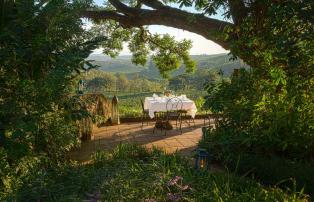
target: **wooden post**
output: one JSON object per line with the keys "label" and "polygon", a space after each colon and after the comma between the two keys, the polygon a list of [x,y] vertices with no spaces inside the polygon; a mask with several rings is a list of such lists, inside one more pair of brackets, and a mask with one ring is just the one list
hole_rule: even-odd
{"label": "wooden post", "polygon": [[86,117],[81,120],[80,120],[78,124],[79,124],[80,130],[80,134],[82,141],[86,141],[95,139],[94,138],[93,131],[93,123],[90,117]]}
{"label": "wooden post", "polygon": [[112,123],[113,125],[120,124],[119,116],[118,103],[118,98],[114,95],[113,99],[112,100],[112,116],[111,114]]}

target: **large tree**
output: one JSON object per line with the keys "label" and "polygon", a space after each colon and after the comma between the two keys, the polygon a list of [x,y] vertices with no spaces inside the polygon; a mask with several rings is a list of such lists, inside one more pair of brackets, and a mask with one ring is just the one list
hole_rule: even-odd
{"label": "large tree", "polygon": [[[133,53],[135,63],[144,63],[149,51],[153,51],[153,60],[162,73],[166,73],[178,67],[178,63],[183,60],[188,69],[193,66],[187,54],[190,44],[186,42],[175,42],[174,37],[151,35],[145,26],[150,25],[164,25],[186,30],[199,34],[229,50],[235,56],[239,57],[252,67],[250,72],[242,71],[236,71],[233,75],[230,82],[224,82],[213,88],[209,88],[209,96],[207,100],[212,110],[223,113],[227,122],[217,126],[219,135],[225,134],[231,143],[240,134],[244,137],[245,141],[235,144],[244,148],[248,145],[256,145],[252,148],[264,149],[268,151],[274,151],[284,156],[289,156],[293,158],[313,158],[314,142],[313,134],[314,88],[314,9],[312,0],[212,0],[132,0],[128,1],[108,0],[103,8],[91,8],[84,12],[84,16],[101,23],[102,25],[113,38],[110,44],[106,43],[104,47],[113,47],[117,50],[123,41],[130,41],[130,49]],[[218,20],[211,18],[220,9],[224,10],[225,21]],[[184,7],[191,7],[190,11],[195,10],[195,13],[184,11]]]}
{"label": "large tree", "polygon": [[[302,20],[300,23],[310,23],[313,19],[313,9],[311,1],[303,1],[301,2],[293,0],[282,1],[258,0],[153,0],[132,0],[128,1],[112,0],[104,1],[104,7],[93,7],[84,12],[84,16],[95,21],[104,23],[108,31],[108,25],[115,24],[124,30],[130,30],[138,32],[130,37],[124,34],[122,38],[120,35],[120,41],[129,41],[137,46],[130,45],[130,49],[134,52],[134,62],[142,64],[146,62],[144,58],[150,48],[154,51],[158,50],[155,61],[162,73],[178,67],[177,63],[182,59],[188,70],[193,69],[194,65],[185,54],[191,45],[182,46],[178,48],[173,48],[176,46],[167,46],[168,40],[162,38],[156,39],[157,35],[152,37],[144,27],[148,25],[163,25],[181,29],[196,33],[220,45],[224,48],[230,50],[236,56],[240,57],[248,64],[253,66],[261,62],[253,54],[255,50],[264,49],[265,44],[258,43],[249,40],[255,36],[262,35],[269,35],[273,30],[268,27],[270,21],[275,20],[276,15],[280,16],[280,11],[273,11],[272,8],[279,7],[286,10],[288,14],[290,10],[295,10],[295,14]],[[215,19],[210,17],[218,12],[219,9],[224,11],[225,21]],[[172,61],[172,64],[167,64],[167,68],[157,62],[160,55],[162,61]],[[195,12],[188,12],[183,9],[187,7],[192,7]],[[164,55],[169,53],[173,53],[173,58],[168,58]],[[285,21],[284,18],[282,22],[289,20],[288,15]],[[115,32],[120,29],[116,28],[111,33]],[[152,47],[143,44],[153,44]],[[110,43],[116,45],[120,42],[114,41],[117,43]],[[180,45],[173,42],[171,45]],[[110,36],[118,36],[116,34]]]}
{"label": "large tree", "polygon": [[48,1],[18,0],[20,1],[0,1],[2,7],[0,11],[0,116],[0,122],[5,132],[0,134],[0,149],[5,149],[11,162],[18,162],[23,157],[35,153],[45,152],[54,157],[61,156],[79,141],[75,122],[83,113],[75,108],[78,99],[72,98],[71,94],[75,85],[73,79],[92,65],[83,60],[97,47],[104,38],[95,38],[90,33],[83,29],[83,24],[80,18],[80,11],[86,8],[90,2],[77,1],[67,2],[62,0]]}
{"label": "large tree", "polygon": [[[247,10],[245,6],[244,1],[240,0],[236,1],[219,1],[215,2],[207,1],[170,1],[148,0],[144,0],[130,1],[126,4],[125,4],[119,0],[109,0],[107,5],[104,9],[98,8],[89,9],[85,14],[86,17],[99,21],[100,20],[113,20],[119,22],[124,28],[141,27],[147,25],[163,25],[186,30],[192,32],[199,34],[210,40],[214,41],[226,49],[230,48],[229,43],[221,39],[217,34],[222,32],[226,26],[233,26],[241,22],[244,17],[248,15]],[[214,14],[219,6],[223,6],[228,7],[228,16],[231,15],[235,24],[211,18],[208,15]],[[192,13],[166,5],[174,2],[180,4],[180,6],[192,6],[194,3],[198,10],[203,10],[205,13]]]}
{"label": "large tree", "polygon": [[[153,54],[152,59],[159,69],[162,76],[167,77],[170,71],[179,68],[182,61],[185,64],[187,72],[194,71],[195,64],[191,59],[188,52],[192,45],[190,41],[186,40],[176,42],[174,38],[168,35],[160,36],[149,33],[146,25],[163,25],[186,30],[199,34],[210,40],[212,40],[226,49],[230,49],[230,45],[229,40],[223,34],[227,29],[235,27],[247,14],[246,6],[240,1],[236,3],[227,1],[216,1],[212,2],[198,1],[194,2],[190,1],[168,1],[148,0],[126,1],[114,0],[104,1],[104,7],[93,7],[84,12],[82,15],[101,24],[95,28],[96,32],[106,33],[108,37],[111,36],[111,40],[103,44],[105,54],[115,55],[122,47],[122,42],[129,42],[129,48],[133,54],[133,62],[136,64],[145,64],[147,57],[152,50]],[[225,17],[229,19],[233,12],[230,22],[219,20],[207,17],[216,13],[217,9],[222,6],[226,9]],[[194,7],[198,12],[194,13],[188,12],[181,9],[169,6],[175,4],[186,7]],[[237,13],[241,11],[241,14]]]}
{"label": "large tree", "polygon": [[[237,27],[241,25],[246,17],[252,17],[259,23],[263,23],[267,9],[271,1],[263,1],[229,0],[169,0],[164,1],[154,0],[135,0],[129,1],[109,0],[104,2],[106,6],[104,7],[93,7],[84,12],[84,16],[99,22],[105,20],[113,20],[117,22],[124,28],[131,28],[136,27],[140,28],[147,25],[163,25],[185,30],[196,33],[204,37],[217,43],[226,49],[230,49],[230,39],[229,41],[221,35],[224,30]],[[209,17],[217,13],[219,9],[223,9],[225,20],[223,21]],[[192,7],[196,12],[190,12],[184,11],[183,7]],[[173,7],[173,5],[179,5],[180,8]]]}

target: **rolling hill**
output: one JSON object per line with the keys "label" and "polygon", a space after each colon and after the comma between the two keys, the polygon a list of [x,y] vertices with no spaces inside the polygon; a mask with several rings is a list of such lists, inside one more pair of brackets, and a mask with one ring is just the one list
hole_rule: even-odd
{"label": "rolling hill", "polygon": [[[158,69],[150,59],[145,66],[139,66],[132,64],[131,60],[131,56],[127,55],[128,56],[119,56],[115,58],[111,58],[107,56],[100,54],[92,54],[86,59],[93,60],[92,64],[98,65],[100,70],[107,72],[116,73],[124,73],[131,77],[135,75],[143,76],[152,79],[156,79],[161,78]],[[217,54],[215,55],[192,55],[191,57],[196,61],[198,69],[207,69],[222,70],[225,76],[229,76],[235,68],[244,67],[248,67],[242,61],[238,60],[231,60],[231,56],[227,54]],[[172,73],[172,76],[176,76],[184,73],[184,64],[180,68]]]}

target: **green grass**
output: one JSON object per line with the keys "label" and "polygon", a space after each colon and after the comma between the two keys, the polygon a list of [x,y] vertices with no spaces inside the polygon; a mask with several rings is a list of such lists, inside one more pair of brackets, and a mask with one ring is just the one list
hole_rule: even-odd
{"label": "green grass", "polygon": [[[141,98],[144,102],[145,97],[150,97],[155,93],[161,96],[162,92],[138,92],[140,93],[132,92],[119,92],[121,93],[116,93],[117,98],[118,96],[119,104],[119,113],[120,117],[141,117],[142,113],[141,104],[140,105],[140,100]],[[201,108],[204,102],[203,96],[206,94],[204,92],[190,91],[186,92],[175,92],[179,95],[184,94],[186,94],[188,98],[192,99],[195,103],[197,107],[198,111],[197,114],[203,114],[207,113]],[[113,96],[112,93],[104,94],[110,98],[114,97]]]}
{"label": "green grass", "polygon": [[[133,145],[119,145],[113,152],[97,152],[94,156],[93,160],[90,164],[84,165],[76,163],[64,163],[49,169],[41,169],[33,176],[24,180],[19,189],[13,194],[7,194],[5,200],[20,201],[80,201],[95,198],[100,199],[100,201],[144,201],[148,199],[153,199],[155,201],[171,201],[168,197],[169,193],[175,194],[182,199],[179,201],[307,201],[307,196],[293,191],[287,192],[275,187],[265,187],[248,178],[235,176],[231,173],[212,173],[208,171],[199,172],[193,168],[191,160],[183,158],[175,154],[171,155],[167,155],[158,150],[149,151],[141,147]],[[183,178],[173,185],[169,185],[169,181],[175,176],[179,176]],[[187,190],[182,190],[183,185],[188,185]]]}
{"label": "green grass", "polygon": [[[154,92],[143,92],[141,93],[122,93],[118,94],[119,104],[119,113],[120,117],[141,117],[142,113],[142,110],[140,100],[142,99],[144,103],[145,96],[146,97],[152,96]],[[160,92],[156,92],[157,94],[161,94]]]}

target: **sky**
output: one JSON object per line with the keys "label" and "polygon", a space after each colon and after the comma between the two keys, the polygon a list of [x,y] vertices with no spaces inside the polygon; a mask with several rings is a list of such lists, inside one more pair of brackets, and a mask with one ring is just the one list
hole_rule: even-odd
{"label": "sky", "polygon": [[[227,53],[230,52],[224,49],[219,45],[211,41],[204,38],[203,36],[180,29],[169,27],[157,25],[150,25],[152,26],[148,26],[150,32],[152,33],[165,34],[167,33],[173,36],[178,40],[188,39],[192,41],[193,45],[193,46],[190,51],[191,56],[192,55],[196,55],[207,54],[207,55],[223,53]],[[127,47],[127,44],[125,44],[124,48],[120,55],[129,55],[131,54]],[[220,20],[223,20],[222,11],[221,11],[216,15],[210,17],[215,18]],[[104,1],[105,0],[94,0],[94,2],[98,5],[102,5]],[[102,53],[101,49],[97,49],[93,52],[96,53]],[[189,8],[184,9],[191,12],[195,11],[190,8]]]}

